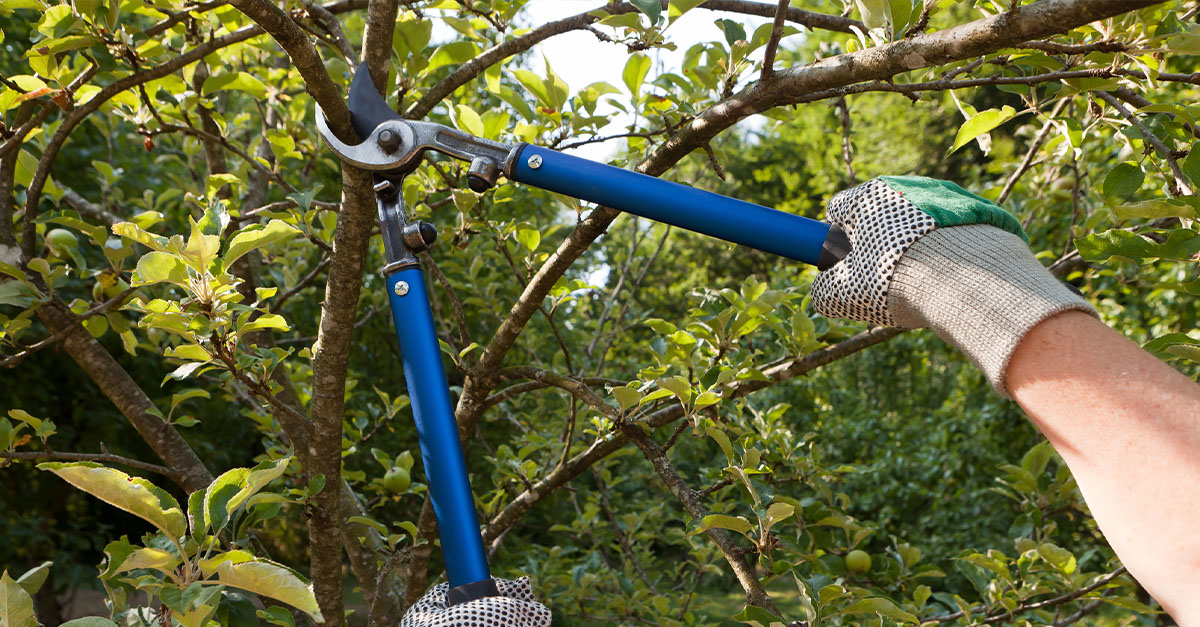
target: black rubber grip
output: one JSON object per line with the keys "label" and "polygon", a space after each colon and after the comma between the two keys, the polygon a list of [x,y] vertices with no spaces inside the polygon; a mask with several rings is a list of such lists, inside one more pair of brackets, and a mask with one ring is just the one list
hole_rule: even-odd
{"label": "black rubber grip", "polygon": [[447,607],[487,597],[501,596],[495,581],[491,578],[483,580],[462,585],[448,590],[446,598]]}
{"label": "black rubber grip", "polygon": [[843,230],[835,224],[830,227],[818,258],[817,266],[820,271],[824,271],[831,267],[848,255],[851,249],[851,243]]}

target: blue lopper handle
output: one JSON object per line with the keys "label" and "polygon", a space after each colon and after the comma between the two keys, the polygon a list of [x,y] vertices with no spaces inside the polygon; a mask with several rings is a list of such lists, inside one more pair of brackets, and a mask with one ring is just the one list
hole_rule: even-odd
{"label": "blue lopper handle", "polygon": [[517,181],[686,229],[820,267],[824,269],[841,259],[849,251],[849,244],[840,230],[827,223],[769,208],[533,145],[525,145],[521,150],[512,169],[512,178]]}

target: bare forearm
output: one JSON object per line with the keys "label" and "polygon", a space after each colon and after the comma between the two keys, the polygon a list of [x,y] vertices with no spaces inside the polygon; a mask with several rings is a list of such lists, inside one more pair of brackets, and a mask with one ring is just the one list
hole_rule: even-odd
{"label": "bare forearm", "polygon": [[1043,321],[1027,334],[1015,351],[1006,375],[1010,392],[1067,462],[1101,530],[1130,572],[1182,625],[1200,625],[1200,486],[1200,386],[1089,315],[1069,311]]}

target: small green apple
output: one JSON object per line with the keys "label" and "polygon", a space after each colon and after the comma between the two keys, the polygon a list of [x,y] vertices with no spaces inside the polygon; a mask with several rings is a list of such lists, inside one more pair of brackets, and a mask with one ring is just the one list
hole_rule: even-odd
{"label": "small green apple", "polygon": [[847,571],[851,573],[858,574],[864,573],[870,570],[871,566],[871,556],[866,552],[859,549],[855,549],[848,553],[845,558],[845,563]]}

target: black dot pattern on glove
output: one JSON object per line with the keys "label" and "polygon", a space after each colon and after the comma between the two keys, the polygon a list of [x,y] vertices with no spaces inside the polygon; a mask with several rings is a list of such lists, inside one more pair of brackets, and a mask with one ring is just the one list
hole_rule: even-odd
{"label": "black dot pattern on glove", "polygon": [[501,596],[478,599],[446,608],[447,583],[442,583],[435,586],[411,607],[400,623],[401,627],[549,627],[551,623],[551,612],[544,606],[536,602],[528,577],[522,577],[516,580],[494,579]]}
{"label": "black dot pattern on glove", "polygon": [[936,221],[881,180],[874,179],[861,185],[838,193],[831,199],[827,213],[828,220],[842,227],[851,243],[852,250],[845,258],[818,276],[812,286],[812,301],[816,310],[825,316],[855,319],[881,325],[895,326],[896,322],[887,309],[887,288],[897,262],[912,244],[935,228]]}

